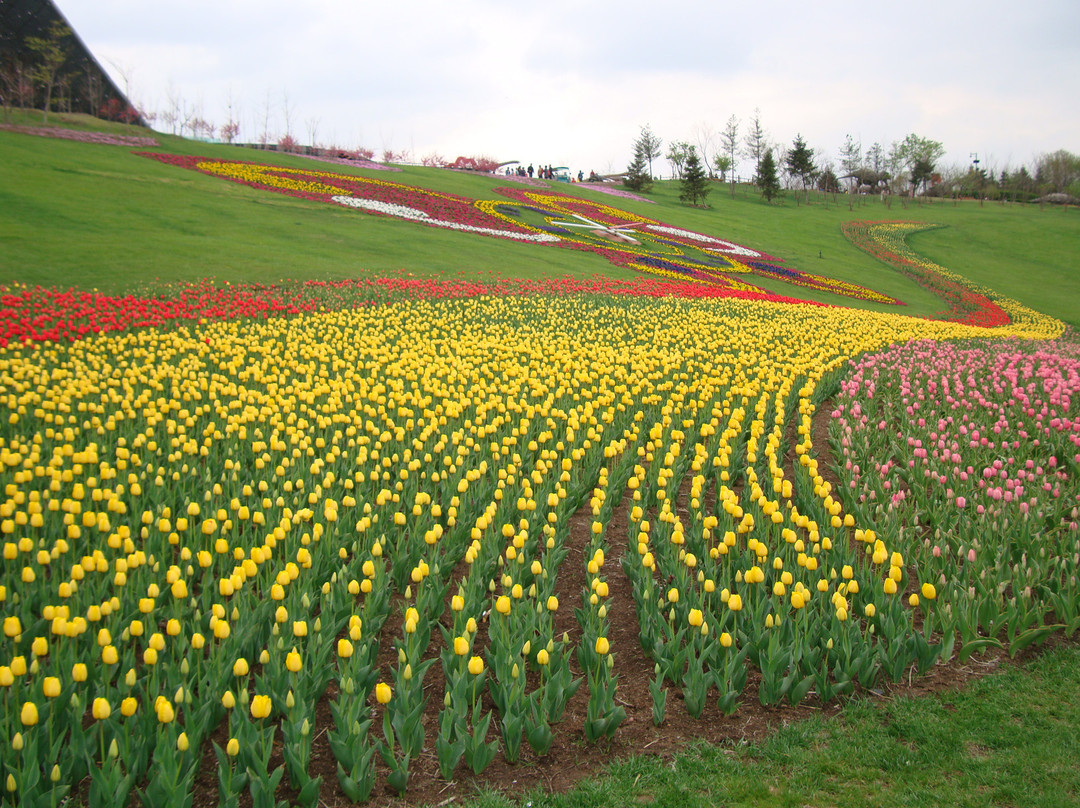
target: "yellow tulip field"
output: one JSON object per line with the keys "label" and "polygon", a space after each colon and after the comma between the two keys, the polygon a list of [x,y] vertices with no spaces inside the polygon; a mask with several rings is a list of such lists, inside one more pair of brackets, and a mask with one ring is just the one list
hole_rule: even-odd
{"label": "yellow tulip field", "polygon": [[[618,733],[625,715],[618,699],[620,662],[643,654],[655,667],[653,718],[659,724],[671,710],[737,712],[741,703],[827,702],[992,646],[1017,648],[1078,625],[1077,443],[1080,439],[1080,351],[1056,339],[1061,324],[1013,307],[1012,325],[994,330],[855,310],[764,301],[590,294],[483,295],[440,299],[409,297],[335,310],[186,322],[87,335],[74,341],[13,341],[0,351],[0,615],[0,738],[6,804],[54,806],[69,792],[98,807],[137,796],[150,806],[188,806],[200,762],[215,761],[220,804],[315,805],[330,792],[363,803],[380,783],[406,793],[412,763],[433,752],[446,779],[481,771],[495,759],[543,754],[571,728],[595,744]],[[325,733],[336,761],[337,783],[311,775],[312,741]],[[641,643],[625,648],[609,640],[611,620],[633,614]],[[592,529],[585,551],[569,552],[570,518],[585,509]],[[568,727],[564,710],[573,697],[588,699],[584,726]],[[584,566],[586,586],[570,593],[558,585],[572,565]],[[625,575],[634,600],[610,598],[609,582]],[[555,616],[575,613],[575,631],[556,632]],[[829,421],[829,447],[812,438],[819,420]],[[445,688],[424,688],[436,665]]]}

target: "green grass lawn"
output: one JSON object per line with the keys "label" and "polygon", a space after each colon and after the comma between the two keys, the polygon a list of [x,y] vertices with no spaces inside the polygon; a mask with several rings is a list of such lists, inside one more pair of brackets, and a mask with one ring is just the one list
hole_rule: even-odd
{"label": "green grass lawn", "polygon": [[762,742],[733,746],[693,746],[670,762],[642,756],[612,764],[605,777],[588,779],[566,794],[552,795],[537,791],[512,801],[491,793],[478,796],[474,808],[504,808],[531,804],[532,808],[619,808],[630,805],[670,808],[793,808],[839,806],[885,808],[935,806],[982,808],[988,806],[1065,807],[1080,804],[1080,772],[1075,763],[1080,755],[1080,649],[1072,646],[1058,649],[1028,663],[976,681],[960,691],[946,691],[928,697],[877,701],[860,698],[849,703],[836,718],[807,720],[782,727]]}
{"label": "green grass lawn", "polygon": [[[450,232],[245,187],[140,157],[128,148],[56,140],[0,131],[0,209],[5,210],[0,222],[0,282],[89,287],[120,293],[153,281],[191,281],[207,277],[234,282],[271,282],[281,279],[339,279],[401,271],[423,276],[496,274],[524,278],[603,275],[620,279],[638,275],[593,254]],[[904,314],[929,315],[941,308],[940,300],[848,243],[839,225],[850,219],[927,221],[947,226],[914,236],[911,245],[933,261],[1046,313],[1080,326],[1080,277],[1073,257],[1080,253],[1080,210],[1009,205],[893,200],[888,207],[875,197],[848,204],[844,196],[797,205],[790,194],[783,206],[763,203],[752,188],[740,187],[732,198],[728,186],[716,183],[705,210],[680,204],[677,183],[661,181],[650,194],[656,205],[627,201],[573,185],[555,184],[558,190],[763,250],[802,270],[864,285],[905,301]],[[500,198],[493,189],[505,183],[497,177],[410,166],[400,173],[376,173],[380,178],[481,199]],[[157,135],[161,151],[351,172],[351,168],[315,163],[304,158]],[[773,292],[838,304],[897,310],[754,277],[753,282]],[[146,131],[72,115],[66,126],[146,135]],[[37,126],[37,116],[25,115],[13,122]]]}

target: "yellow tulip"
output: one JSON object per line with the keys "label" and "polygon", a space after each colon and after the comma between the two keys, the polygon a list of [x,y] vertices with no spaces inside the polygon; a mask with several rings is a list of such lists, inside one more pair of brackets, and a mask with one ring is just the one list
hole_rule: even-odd
{"label": "yellow tulip", "polygon": [[266,695],[256,695],[251,698],[250,711],[253,718],[260,719],[265,718],[269,716],[272,708],[272,701],[270,696]]}
{"label": "yellow tulip", "polygon": [[103,720],[108,718],[111,714],[111,707],[107,699],[99,697],[94,699],[92,706],[92,714],[95,720]]}
{"label": "yellow tulip", "polygon": [[23,726],[33,726],[37,724],[39,719],[37,707],[35,703],[27,700],[22,706],[20,714],[20,719]]}
{"label": "yellow tulip", "polygon": [[376,683],[375,692],[376,699],[379,704],[385,705],[392,699],[392,691],[389,685],[384,682]]}
{"label": "yellow tulip", "polygon": [[303,667],[301,655],[294,649],[286,655],[286,666],[288,670],[294,673],[298,673]]}
{"label": "yellow tulip", "polygon": [[163,697],[159,697],[155,704],[155,711],[159,722],[163,724],[171,723],[175,718],[175,711],[173,705],[168,700]]}

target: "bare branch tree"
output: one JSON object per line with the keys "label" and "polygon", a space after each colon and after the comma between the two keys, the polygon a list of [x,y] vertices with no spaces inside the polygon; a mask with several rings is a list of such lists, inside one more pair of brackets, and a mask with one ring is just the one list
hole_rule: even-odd
{"label": "bare branch tree", "polygon": [[692,134],[695,140],[696,150],[704,164],[707,175],[712,176],[714,172],[714,168],[710,161],[709,155],[714,154],[717,135],[716,130],[708,122],[699,122],[692,127]]}

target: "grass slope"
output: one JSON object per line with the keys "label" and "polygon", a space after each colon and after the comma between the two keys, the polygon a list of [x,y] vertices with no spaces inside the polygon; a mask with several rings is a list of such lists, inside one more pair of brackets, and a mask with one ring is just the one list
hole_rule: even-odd
{"label": "grass slope", "polygon": [[[637,275],[592,254],[444,231],[248,188],[139,157],[129,148],[54,140],[0,130],[0,208],[5,212],[0,221],[0,282],[90,286],[113,292],[129,291],[148,281],[191,281],[209,276],[230,282],[272,282],[279,279],[337,279],[399,271],[425,276],[462,273],[473,278],[488,273],[525,278],[604,275],[621,279]],[[934,222],[948,227],[915,236],[912,246],[946,267],[1056,317],[1080,326],[1080,280],[1073,258],[1080,249],[1080,215],[1074,210],[942,202],[915,204],[894,199],[888,207],[875,198],[850,205],[817,197],[813,205],[767,205],[748,187],[731,196],[727,185],[715,185],[707,210],[680,204],[677,183],[661,182],[651,195],[656,205],[623,200],[577,186],[557,184],[556,190],[761,249],[803,270],[865,285],[905,301],[904,313],[928,316],[941,308],[940,301],[893,270],[851,246],[839,229],[849,219],[898,219]],[[499,177],[408,167],[400,173],[377,172],[378,178],[481,199],[498,198]],[[159,134],[160,150],[350,173],[351,169],[286,155],[189,141]],[[897,310],[756,278],[752,280],[770,291],[837,304]],[[72,116],[64,124],[78,128],[146,135],[146,131]],[[37,125],[33,117],[13,122]]]}

